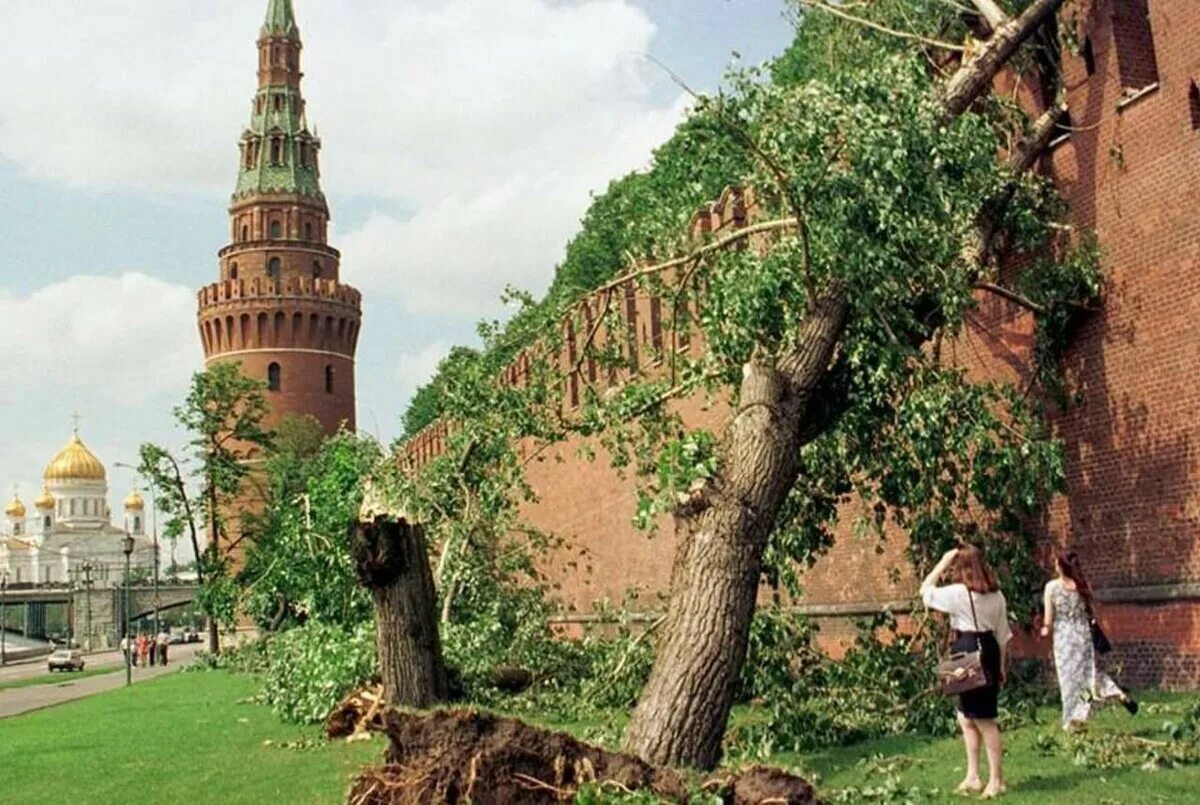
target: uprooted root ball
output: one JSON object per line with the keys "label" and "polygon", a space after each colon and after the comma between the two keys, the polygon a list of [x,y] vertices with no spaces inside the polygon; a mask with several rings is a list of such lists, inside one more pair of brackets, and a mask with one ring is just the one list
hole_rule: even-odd
{"label": "uprooted root ball", "polygon": [[[444,710],[425,715],[389,711],[384,718],[391,744],[383,767],[365,770],[354,782],[348,797],[348,805],[407,805],[470,802],[474,805],[494,805],[570,802],[581,786],[593,782],[615,790],[648,790],[668,802],[686,802],[688,793],[683,777],[673,770],[654,767],[633,756],[611,752],[580,742],[566,734],[543,730],[513,719],[465,710]],[[719,781],[724,800],[733,803],[761,802],[814,803],[812,788],[802,780],[773,769],[755,768]]]}

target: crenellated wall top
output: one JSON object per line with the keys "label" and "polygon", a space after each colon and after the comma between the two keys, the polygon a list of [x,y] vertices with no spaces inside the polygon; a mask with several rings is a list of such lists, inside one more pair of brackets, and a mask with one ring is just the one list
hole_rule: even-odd
{"label": "crenellated wall top", "polygon": [[282,298],[299,299],[309,299],[343,305],[359,311],[361,307],[361,293],[356,289],[333,280],[300,277],[286,279],[282,281],[272,281],[266,278],[257,278],[220,281],[203,287],[197,295],[200,308],[238,301],[270,300],[275,301]]}

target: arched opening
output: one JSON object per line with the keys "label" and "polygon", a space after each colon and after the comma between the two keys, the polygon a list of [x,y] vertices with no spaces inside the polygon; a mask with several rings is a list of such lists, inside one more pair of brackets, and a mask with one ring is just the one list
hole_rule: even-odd
{"label": "arched opening", "polygon": [[43,528],[47,530],[51,529],[52,523],[52,519],[50,515],[45,515],[43,519]]}
{"label": "arched opening", "polygon": [[278,363],[272,362],[268,367],[268,373],[267,382],[269,391],[278,392],[281,390],[281,368]]}
{"label": "arched opening", "polygon": [[268,267],[268,276],[270,280],[276,282],[280,279],[281,271],[281,259],[278,257],[274,257],[269,260]]}
{"label": "arched opening", "polygon": [[313,279],[317,279],[321,278],[322,274],[322,267],[320,261],[314,260],[312,267],[312,275]]}
{"label": "arched opening", "polygon": [[282,236],[282,226],[280,221],[271,221],[270,228],[270,235],[272,239],[280,239]]}
{"label": "arched opening", "polygon": [[1192,130],[1200,130],[1200,88],[1195,81],[1191,81],[1190,87],[1188,95],[1189,101],[1189,110],[1191,126]]}
{"label": "arched opening", "polygon": [[136,533],[141,531],[141,523],[140,516],[135,515],[133,519],[133,529]]}
{"label": "arched opening", "polygon": [[334,370],[332,365],[326,365],[324,371],[325,393],[332,394],[334,390]]}
{"label": "arched opening", "polygon": [[311,222],[306,222],[305,229],[306,239],[311,241],[313,238],[313,227]]}
{"label": "arched opening", "polygon": [[248,226],[244,225],[241,228],[241,240],[244,242],[249,240],[249,230]]}
{"label": "arched opening", "polygon": [[234,262],[230,264],[229,278],[232,280],[238,280],[238,264]]}

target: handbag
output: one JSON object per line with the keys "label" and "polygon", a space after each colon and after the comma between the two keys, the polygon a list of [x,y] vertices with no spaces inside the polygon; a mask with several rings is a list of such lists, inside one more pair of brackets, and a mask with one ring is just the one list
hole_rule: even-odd
{"label": "handbag", "polygon": [[979,629],[971,591],[967,589],[976,634],[976,651],[952,653],[937,665],[937,674],[942,695],[947,696],[957,695],[990,686],[991,682],[983,663],[981,642],[978,635]]}
{"label": "handbag", "polygon": [[1092,643],[1095,653],[1104,654],[1111,652],[1112,648],[1110,641],[1097,620],[1090,600],[1086,597],[1084,600],[1086,612],[1088,617]]}

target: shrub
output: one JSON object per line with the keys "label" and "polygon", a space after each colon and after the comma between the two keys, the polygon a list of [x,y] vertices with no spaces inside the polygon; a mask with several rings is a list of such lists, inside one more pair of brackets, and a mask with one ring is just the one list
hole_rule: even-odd
{"label": "shrub", "polygon": [[268,665],[265,676],[264,698],[277,714],[288,721],[310,723],[320,722],[345,694],[355,687],[366,683],[375,675],[376,657],[374,623],[366,622],[347,631],[337,626],[311,621],[304,625],[274,636],[267,641],[266,653]]}

